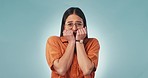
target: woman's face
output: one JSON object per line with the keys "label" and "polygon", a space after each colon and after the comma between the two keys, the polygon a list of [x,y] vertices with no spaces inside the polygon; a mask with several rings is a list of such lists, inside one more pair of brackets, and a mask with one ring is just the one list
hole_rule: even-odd
{"label": "woman's face", "polygon": [[73,30],[75,32],[79,29],[83,28],[84,26],[82,18],[81,19],[78,15],[74,14],[72,14],[68,16],[65,23],[64,29],[67,30]]}

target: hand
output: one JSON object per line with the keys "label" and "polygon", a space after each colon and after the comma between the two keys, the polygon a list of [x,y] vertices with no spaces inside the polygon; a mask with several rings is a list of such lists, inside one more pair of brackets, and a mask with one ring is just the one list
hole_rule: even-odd
{"label": "hand", "polygon": [[77,40],[83,40],[86,36],[87,32],[86,34],[86,26],[85,28],[79,29],[77,30],[76,39]]}
{"label": "hand", "polygon": [[68,41],[69,42],[75,42],[75,38],[73,34],[73,31],[71,30],[65,30],[63,31],[63,35]]}

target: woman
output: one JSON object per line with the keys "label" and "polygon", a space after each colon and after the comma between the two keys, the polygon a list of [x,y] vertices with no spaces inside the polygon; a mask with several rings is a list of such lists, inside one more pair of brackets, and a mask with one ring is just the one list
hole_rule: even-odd
{"label": "woman", "polygon": [[84,14],[80,8],[74,7],[72,7],[65,11],[65,12],[63,16],[61,27],[61,30],[60,37],[56,36],[51,36],[53,37],[48,38],[46,46],[46,57],[48,64],[50,67],[52,71],[52,73],[51,77],[54,78],[94,78],[96,69],[98,64],[98,60],[99,56],[98,57],[100,46],[97,39],[93,38],[88,38],[87,32],[87,28],[86,21]]}

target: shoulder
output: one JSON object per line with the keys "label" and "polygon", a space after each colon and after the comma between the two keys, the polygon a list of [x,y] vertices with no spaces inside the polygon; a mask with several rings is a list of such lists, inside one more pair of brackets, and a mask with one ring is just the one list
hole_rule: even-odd
{"label": "shoulder", "polygon": [[56,40],[60,38],[59,36],[51,36],[47,39],[50,40],[55,40],[56,38]]}
{"label": "shoulder", "polygon": [[84,40],[85,47],[87,51],[92,49],[95,50],[93,49],[99,50],[100,49],[100,45],[98,39],[96,38],[87,38],[85,42]]}
{"label": "shoulder", "polygon": [[84,42],[85,44],[91,46],[91,45],[100,46],[99,42],[97,38],[87,38]]}
{"label": "shoulder", "polygon": [[99,43],[98,39],[96,38],[88,38],[85,40],[89,43]]}
{"label": "shoulder", "polygon": [[49,42],[53,42],[61,40],[60,39],[60,37],[56,36],[50,36],[47,41]]}

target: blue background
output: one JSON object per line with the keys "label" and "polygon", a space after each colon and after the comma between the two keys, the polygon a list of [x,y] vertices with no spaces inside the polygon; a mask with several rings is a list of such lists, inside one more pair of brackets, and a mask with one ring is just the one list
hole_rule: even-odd
{"label": "blue background", "polygon": [[50,70],[47,64],[45,56],[45,48],[46,42],[48,37],[54,35],[59,35],[62,16],[65,10],[72,6],[76,6],[81,8],[85,14],[87,21],[88,27],[89,37],[95,37],[99,40],[101,47],[98,68],[96,72],[96,78],[148,78],[148,33],[148,4],[148,0],[90,0],[0,0],[0,78],[50,78]]}

